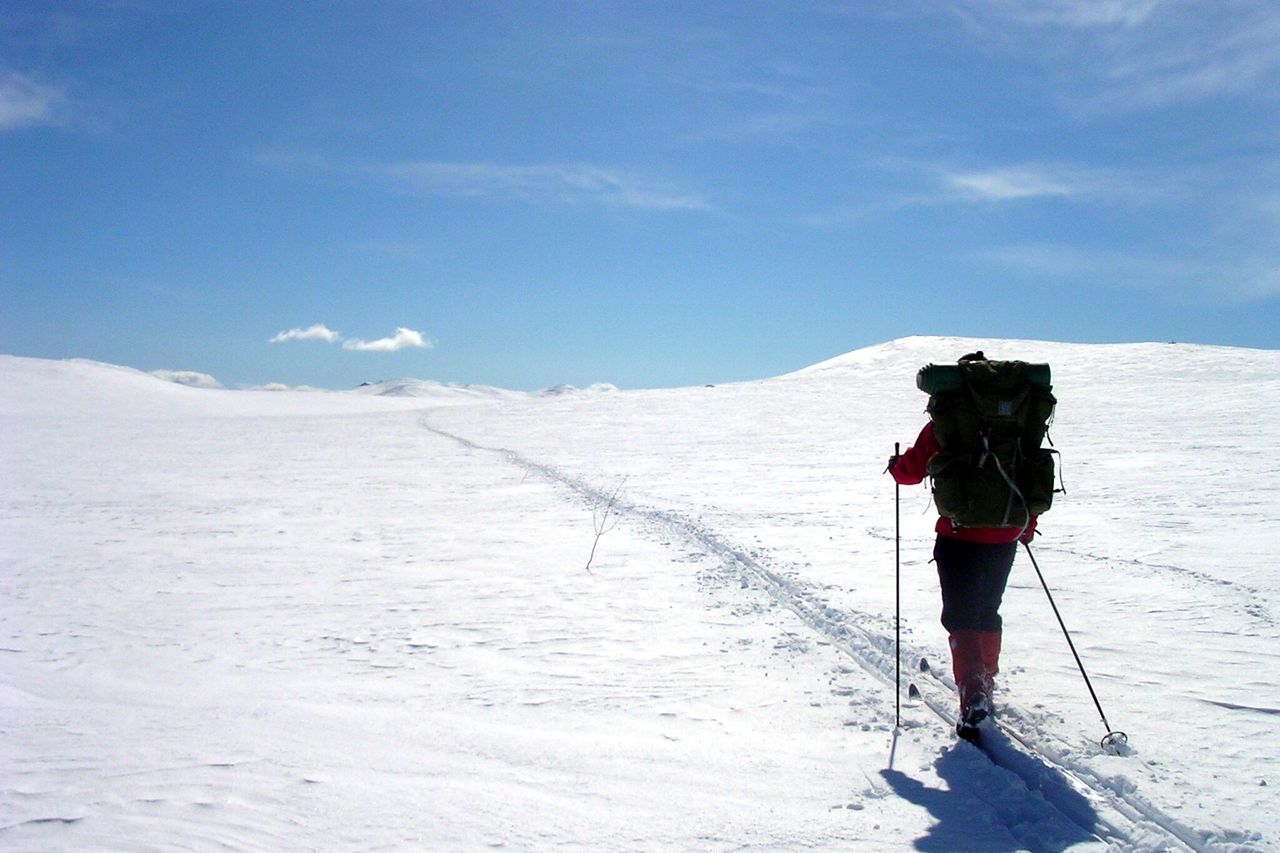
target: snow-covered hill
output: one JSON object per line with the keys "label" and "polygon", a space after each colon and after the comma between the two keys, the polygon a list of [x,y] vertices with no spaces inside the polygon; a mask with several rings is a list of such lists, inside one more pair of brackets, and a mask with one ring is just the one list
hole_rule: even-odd
{"label": "snow-covered hill", "polygon": [[522,392],[515,392],[488,386],[463,385],[405,378],[396,380],[385,380],[361,385],[356,391],[361,394],[388,397],[409,397],[441,405],[448,405],[473,402],[480,400],[514,399],[525,396]]}
{"label": "snow-covered hill", "polygon": [[[0,601],[0,712],[7,746],[0,756],[0,845],[7,849],[477,849],[588,849],[1269,850],[1280,846],[1271,790],[1280,780],[1280,579],[1272,564],[1278,550],[1280,352],[1160,344],[1101,346],[913,337],[849,354],[776,379],[706,388],[536,396],[404,381],[356,392],[271,393],[187,388],[111,365],[0,357]],[[927,703],[947,707],[947,687],[914,672],[918,659],[947,660],[930,557],[932,518],[925,488],[902,490],[902,655],[927,702],[906,701],[894,732],[894,487],[881,473],[895,441],[910,443],[924,419],[914,370],[980,348],[995,357],[1050,361],[1060,408],[1053,430],[1069,492],[1044,519],[1036,552],[1112,724],[1130,733],[1131,753],[1112,757],[1096,747],[1103,728],[1030,565],[1020,558],[1007,598],[1003,716],[1030,746],[1002,745],[1000,767],[954,737]],[[617,492],[616,519],[586,571],[602,500]]]}
{"label": "snow-covered hill", "polygon": [[[421,403],[352,392],[311,390],[305,391],[239,390],[193,387],[164,379],[140,370],[81,359],[51,360],[0,355],[0,417],[63,418],[157,418],[337,415],[422,407]],[[473,395],[439,386],[444,389],[436,397],[441,400]]]}

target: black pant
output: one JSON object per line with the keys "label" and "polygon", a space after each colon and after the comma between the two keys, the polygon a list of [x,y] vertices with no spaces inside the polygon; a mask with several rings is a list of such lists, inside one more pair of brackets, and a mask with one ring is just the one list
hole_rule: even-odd
{"label": "black pant", "polygon": [[943,607],[940,621],[950,634],[960,630],[1000,631],[1002,626],[999,610],[1018,543],[990,544],[970,542],[940,535],[935,542],[934,556],[939,577]]}

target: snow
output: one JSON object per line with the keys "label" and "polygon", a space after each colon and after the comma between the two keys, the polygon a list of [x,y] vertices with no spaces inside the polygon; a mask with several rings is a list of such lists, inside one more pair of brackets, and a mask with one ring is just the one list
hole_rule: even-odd
{"label": "snow", "polygon": [[[1280,848],[1280,819],[1273,805],[1280,737],[1280,577],[1277,573],[1280,352],[1164,344],[1090,345],[913,337],[849,354],[783,377],[709,388],[528,394],[402,379],[350,392],[263,392],[188,387],[108,364],[0,357],[0,727],[0,846],[7,850],[162,849],[827,849],[952,851],[1269,850]],[[922,688],[894,730],[894,486],[881,472],[896,440],[909,445],[924,420],[914,370],[971,351],[1052,363],[1060,409],[1051,434],[1064,459],[1067,493],[1044,519],[1035,551],[1110,722],[1130,735],[1128,754],[1106,755],[1097,744],[1105,731],[1028,561],[1020,556],[1008,593],[999,709],[1014,735],[992,735],[995,763],[947,731],[948,682],[916,671],[921,656],[947,669],[930,554],[933,518],[926,488],[901,489],[903,674]],[[603,535],[589,571],[594,509],[616,492],[618,526]]]}

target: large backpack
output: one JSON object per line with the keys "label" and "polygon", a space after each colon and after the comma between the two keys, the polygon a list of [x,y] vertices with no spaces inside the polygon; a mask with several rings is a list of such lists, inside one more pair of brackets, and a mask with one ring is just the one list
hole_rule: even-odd
{"label": "large backpack", "polygon": [[1026,528],[1030,518],[1050,509],[1055,491],[1054,450],[1042,447],[1056,407],[1047,364],[989,360],[980,352],[962,358],[957,365],[926,365],[917,374],[917,387],[930,395],[927,408],[940,449],[926,464],[932,483],[934,502],[939,512],[957,526]]}

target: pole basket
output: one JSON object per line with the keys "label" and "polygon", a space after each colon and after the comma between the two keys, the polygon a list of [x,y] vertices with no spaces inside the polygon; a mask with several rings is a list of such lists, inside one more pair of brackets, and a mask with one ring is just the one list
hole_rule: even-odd
{"label": "pole basket", "polygon": [[1106,752],[1114,754],[1123,754],[1127,748],[1128,740],[1127,734],[1122,731],[1109,731],[1101,740],[1101,747]]}
{"label": "pole basket", "polygon": [[1128,739],[1127,734],[1112,729],[1073,642],[1029,544],[1024,542],[1024,548],[1030,559],[1057,620],[1102,721],[1108,732],[1099,742],[1103,750],[1112,754],[1122,754],[1127,747]]}

